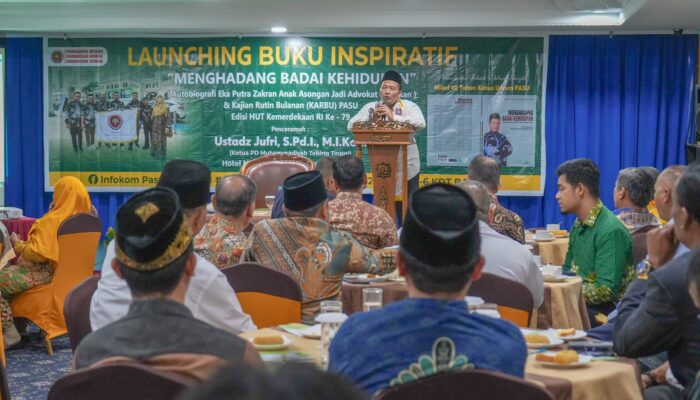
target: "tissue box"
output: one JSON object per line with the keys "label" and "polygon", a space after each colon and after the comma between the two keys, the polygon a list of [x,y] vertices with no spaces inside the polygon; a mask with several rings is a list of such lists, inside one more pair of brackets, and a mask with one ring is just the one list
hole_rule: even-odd
{"label": "tissue box", "polygon": [[24,215],[22,209],[17,208],[13,207],[0,207],[0,219],[9,219],[20,218]]}

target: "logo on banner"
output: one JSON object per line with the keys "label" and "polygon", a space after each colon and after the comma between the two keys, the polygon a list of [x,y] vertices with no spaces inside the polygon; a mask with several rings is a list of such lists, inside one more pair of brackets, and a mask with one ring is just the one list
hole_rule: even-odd
{"label": "logo on banner", "polygon": [[62,51],[58,50],[52,52],[50,57],[53,62],[58,64],[62,62],[64,58],[64,55]]}
{"label": "logo on banner", "polygon": [[117,114],[113,114],[112,116],[111,114],[108,120],[108,123],[111,128],[115,130],[120,129],[123,123],[123,120],[121,116]]}

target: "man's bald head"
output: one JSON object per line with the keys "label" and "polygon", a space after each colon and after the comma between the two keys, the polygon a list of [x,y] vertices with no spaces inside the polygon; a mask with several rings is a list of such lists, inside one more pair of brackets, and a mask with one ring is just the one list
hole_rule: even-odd
{"label": "man's bald head", "polygon": [[500,185],[500,168],[497,161],[492,158],[481,155],[478,155],[472,159],[468,167],[468,174],[470,179],[482,183],[490,192],[495,194],[497,192]]}
{"label": "man's bald head", "polygon": [[241,216],[251,205],[255,200],[256,194],[256,185],[251,179],[244,175],[229,175],[218,180],[215,191],[215,199],[214,206],[216,211],[225,216],[237,218]]}
{"label": "man's bald head", "polygon": [[654,188],[654,200],[660,217],[665,220],[669,220],[672,216],[671,212],[674,188],[681,176],[685,171],[687,167],[680,165],[673,165],[664,169],[657,178]]}

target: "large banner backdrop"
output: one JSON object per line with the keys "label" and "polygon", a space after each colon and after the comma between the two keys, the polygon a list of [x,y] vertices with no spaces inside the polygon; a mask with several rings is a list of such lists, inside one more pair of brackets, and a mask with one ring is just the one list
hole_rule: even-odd
{"label": "large banner backdrop", "polygon": [[[347,131],[347,122],[367,102],[380,100],[378,91],[383,71],[394,69],[404,77],[403,98],[419,104],[428,126],[416,135],[421,159],[421,185],[437,182],[456,182],[465,178],[466,164],[478,153],[497,157],[502,164],[502,194],[519,195],[542,195],[545,167],[543,126],[545,39],[540,37],[514,38],[246,38],[133,38],[45,39],[45,186],[48,191],[62,175],[78,176],[91,191],[134,191],[155,185],[164,162],[181,157],[205,162],[217,177],[237,172],[246,161],[271,153],[294,153],[316,160],[323,156],[335,157],[356,152],[351,133]],[[140,110],[153,107],[162,113],[149,124]],[[145,128],[152,131],[149,149],[145,149]],[[495,112],[501,119],[488,121]],[[139,104],[131,103],[134,92]],[[77,103],[73,93],[81,92]],[[158,95],[164,98],[158,107]],[[93,102],[86,106],[90,94]]]}

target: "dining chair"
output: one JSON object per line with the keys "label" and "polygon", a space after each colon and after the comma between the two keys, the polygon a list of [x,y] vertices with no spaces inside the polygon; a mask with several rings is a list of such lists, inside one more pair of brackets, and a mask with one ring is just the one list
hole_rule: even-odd
{"label": "dining chair", "polygon": [[82,339],[92,331],[90,320],[90,305],[92,297],[97,288],[99,278],[92,276],[85,280],[69,292],[64,303],[63,312],[67,328],[72,351],[74,352]]}
{"label": "dining chair", "polygon": [[256,263],[241,263],[221,270],[227,278],[235,292],[243,311],[249,315],[258,328],[270,327],[289,323],[300,322],[303,296],[300,286],[288,275]]}
{"label": "dining chair", "polygon": [[119,362],[80,370],[67,374],[54,383],[48,395],[48,400],[91,400],[95,399],[108,400],[173,400],[182,392],[196,383],[193,379],[182,376],[173,372],[163,371],[135,362]]}
{"label": "dining chair", "polygon": [[240,169],[240,173],[247,176],[256,183],[256,197],[255,208],[266,208],[265,196],[275,195],[285,179],[290,176],[297,173],[310,171],[314,169],[315,163],[311,160],[302,156],[291,154],[269,154],[246,162]]}
{"label": "dining chair", "polygon": [[452,400],[499,400],[508,399],[531,400],[555,400],[545,389],[523,379],[493,371],[475,369],[463,371],[442,373],[400,385],[386,390],[376,397],[377,400],[418,400],[429,399]]}
{"label": "dining chair", "polygon": [[483,273],[480,278],[472,283],[468,293],[471,296],[481,297],[487,303],[495,303],[498,307],[498,311],[502,318],[524,328],[528,328],[534,306],[534,301],[530,290],[524,285],[518,282],[495,275],[487,273]]}
{"label": "dining chair", "polygon": [[12,316],[27,318],[40,328],[49,354],[53,354],[51,339],[68,333],[63,312],[65,299],[69,291],[78,285],[85,279],[93,275],[94,264],[101,233],[101,223],[98,217],[88,214],[77,214],[68,218],[59,226],[57,236],[59,251],[59,259],[54,271],[53,279],[50,283],[35,287],[13,297],[11,301]]}

